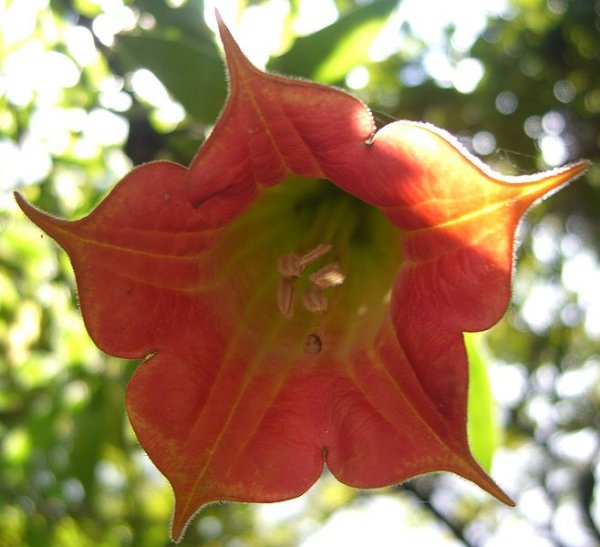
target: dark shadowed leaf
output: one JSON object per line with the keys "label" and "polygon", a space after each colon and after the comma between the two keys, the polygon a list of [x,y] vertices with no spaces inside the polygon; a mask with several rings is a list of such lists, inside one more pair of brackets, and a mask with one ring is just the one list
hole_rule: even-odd
{"label": "dark shadowed leaf", "polygon": [[170,38],[154,33],[145,33],[137,35],[122,35],[118,37],[117,54],[128,69],[132,70],[142,67],[149,69],[158,77],[175,99],[181,103],[189,114],[208,125],[214,122],[222,106],[226,91],[222,59],[215,45],[210,42],[191,41],[178,36]]}
{"label": "dark shadowed leaf", "polygon": [[297,38],[289,51],[271,61],[269,68],[281,72],[312,78],[323,82],[332,83],[340,81],[350,69],[369,60],[368,53],[369,46],[383,26],[392,10],[398,4],[398,0],[377,0],[343,16],[334,23],[310,35]]}

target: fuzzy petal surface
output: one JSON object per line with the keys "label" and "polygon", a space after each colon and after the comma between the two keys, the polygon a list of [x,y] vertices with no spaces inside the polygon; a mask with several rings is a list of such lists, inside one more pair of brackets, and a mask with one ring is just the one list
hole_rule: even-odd
{"label": "fuzzy petal surface", "polygon": [[[468,371],[463,332],[485,330],[499,320],[510,301],[515,230],[524,213],[534,203],[585,171],[586,162],[527,177],[506,177],[494,172],[466,152],[452,136],[430,125],[397,121],[377,131],[366,105],[341,90],[264,73],[251,66],[221,22],[230,83],[230,95],[218,123],[188,168],[164,161],[142,165],[126,176],[91,214],[77,221],[55,219],[16,197],[25,213],[68,252],[75,272],[83,317],[90,335],[101,349],[114,356],[143,359],[127,389],[127,412],[141,444],[175,490],[176,504],[172,534],[179,540],[190,518],[206,503],[221,500],[264,502],[288,499],[302,494],[317,480],[325,464],[340,481],[355,487],[382,487],[427,472],[447,470],[471,480],[505,503],[512,502],[473,459],[467,443],[466,418]],[[300,274],[283,280],[277,264],[286,253],[307,253],[321,245],[331,246],[330,256],[316,265],[344,274],[322,293]],[[319,342],[307,349],[307,336]]]}

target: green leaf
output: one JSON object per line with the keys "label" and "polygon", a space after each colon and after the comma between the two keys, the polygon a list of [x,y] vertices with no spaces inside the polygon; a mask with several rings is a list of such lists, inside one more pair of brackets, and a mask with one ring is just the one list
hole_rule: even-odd
{"label": "green leaf", "polygon": [[310,35],[298,38],[287,52],[271,61],[269,68],[275,70],[315,79],[321,82],[330,83],[340,81],[350,69],[369,61],[368,48],[385,23],[391,12],[398,4],[398,0],[377,0],[345,15],[332,24]]}
{"label": "green leaf", "polygon": [[139,35],[122,35],[118,37],[117,53],[121,61],[125,63],[126,68],[131,70],[142,67],[149,69],[157,76],[176,100],[180,102],[190,115],[205,123],[213,123],[220,111],[226,95],[226,88],[221,57],[215,45],[209,42],[192,41],[183,36],[166,37],[156,33],[147,33]]}
{"label": "green leaf", "polygon": [[486,362],[488,358],[481,335],[477,333],[465,333],[464,338],[468,356],[469,368],[468,415],[467,425],[469,445],[474,456],[480,465],[488,472],[490,471],[494,452],[496,448],[498,439],[498,425],[496,420],[495,405],[492,395],[488,376]]}

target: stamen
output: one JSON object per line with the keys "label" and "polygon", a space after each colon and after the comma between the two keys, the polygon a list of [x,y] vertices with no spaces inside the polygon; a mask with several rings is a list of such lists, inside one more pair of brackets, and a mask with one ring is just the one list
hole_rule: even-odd
{"label": "stamen", "polygon": [[282,276],[287,278],[292,277],[299,277],[302,271],[303,267],[300,263],[300,258],[298,254],[294,253],[289,253],[279,257],[277,261],[277,265],[278,271]]}
{"label": "stamen", "polygon": [[302,268],[303,268],[319,259],[320,258],[330,252],[332,248],[332,244],[319,244],[300,258],[300,264]]}
{"label": "stamen", "polygon": [[293,316],[294,300],[295,295],[294,280],[283,276],[280,280],[278,290],[278,307],[283,316],[289,319]]}
{"label": "stamen", "polygon": [[320,313],[326,311],[328,306],[328,302],[327,298],[322,290],[316,287],[312,287],[302,294],[302,301],[305,308],[309,311],[313,313]]}
{"label": "stamen", "polygon": [[[279,311],[289,320],[294,314],[295,289],[294,284],[296,279],[301,277],[305,267],[313,263],[331,251],[333,245],[320,243],[302,256],[292,252],[282,255],[277,259],[277,270],[281,277],[279,282],[277,299]],[[308,290],[302,294],[302,301],[305,309],[313,313],[320,313],[326,311],[328,306],[328,301],[322,289],[334,287],[343,283],[345,278],[337,263],[330,263],[310,275],[309,280],[312,284]]]}
{"label": "stamen", "polygon": [[307,335],[304,341],[304,352],[312,354],[317,354],[321,352],[322,346],[322,342],[320,336],[314,333],[312,333]]}
{"label": "stamen", "polygon": [[309,280],[320,288],[328,288],[340,285],[345,281],[345,277],[337,263],[332,263],[324,266],[309,276]]}

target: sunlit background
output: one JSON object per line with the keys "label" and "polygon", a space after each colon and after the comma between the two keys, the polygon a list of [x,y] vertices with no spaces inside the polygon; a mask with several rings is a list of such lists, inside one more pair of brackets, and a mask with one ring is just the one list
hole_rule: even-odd
{"label": "sunlit background", "polygon": [[[161,157],[187,164],[212,127],[226,96],[213,10],[217,7],[248,56],[257,66],[351,89],[372,107],[378,126],[395,119],[427,120],[451,131],[471,150],[506,174],[550,168],[581,157],[600,159],[600,3],[589,0],[413,0],[368,2],[364,0],[179,0],[0,0],[0,546],[167,546],[172,497],[168,485],[139,448],[124,414],[124,388],[136,364],[106,357],[91,344],[78,313],[74,281],[66,256],[24,219],[11,196],[16,188],[45,210],[70,218],[86,214],[133,165]],[[499,442],[491,474],[518,503],[516,509],[505,508],[463,480],[447,475],[422,477],[398,487],[368,493],[344,487],[327,475],[306,495],[288,502],[258,506],[234,504],[209,507],[193,521],[183,545],[229,546],[434,545],[586,547],[600,544],[599,466],[600,344],[600,169],[596,163],[584,178],[535,209],[522,226],[513,301],[505,319],[484,337],[487,366],[497,408]]]}

